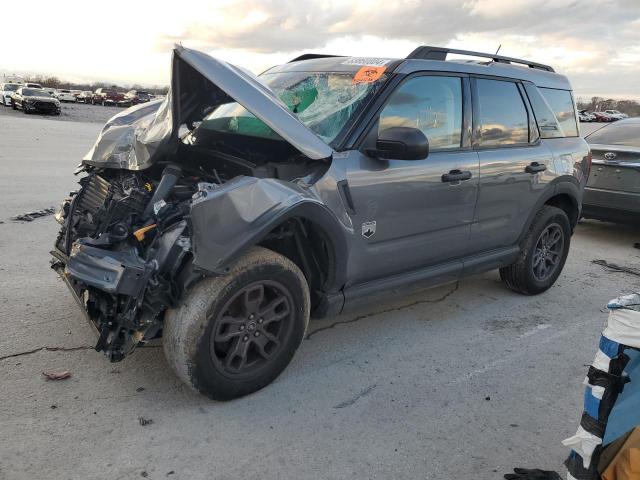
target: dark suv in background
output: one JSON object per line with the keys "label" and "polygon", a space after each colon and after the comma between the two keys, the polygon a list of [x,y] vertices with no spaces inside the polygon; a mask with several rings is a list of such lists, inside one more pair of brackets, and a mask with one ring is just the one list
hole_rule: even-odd
{"label": "dark suv in background", "polygon": [[[529,296],[549,289],[563,270],[574,228],[581,214],[582,195],[591,165],[589,147],[579,134],[574,101],[568,80],[548,66],[510,57],[421,46],[404,59],[368,58],[307,54],[267,71],[258,79],[241,69],[197,51],[176,47],[173,55],[171,92],[164,100],[131,107],[108,122],[76,173],[84,173],[79,191],[64,203],[55,218],[63,225],[54,247],[54,265],[99,333],[96,349],[118,362],[139,344],[162,334],[167,360],[179,377],[192,387],[214,399],[228,399],[254,392],[271,382],[287,366],[303,338],[310,316],[335,315],[362,301],[461,279],[465,275],[497,269],[508,288]],[[449,53],[485,58],[483,62],[446,60]]]}
{"label": "dark suv in background", "polygon": [[129,90],[124,96],[124,101],[131,105],[136,105],[141,103],[145,103],[150,101],[152,97],[148,92],[137,90]]}

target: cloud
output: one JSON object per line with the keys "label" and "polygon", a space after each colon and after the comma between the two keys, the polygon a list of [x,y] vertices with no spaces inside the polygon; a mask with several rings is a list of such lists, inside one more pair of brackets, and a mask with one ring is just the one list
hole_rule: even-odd
{"label": "cloud", "polygon": [[[316,0],[292,2],[283,0],[228,0],[221,6],[211,6],[197,16],[199,20],[187,23],[179,34],[159,36],[157,46],[162,49],[179,40],[195,48],[218,51],[229,49],[258,55],[277,52],[319,51],[333,45],[362,44],[365,38],[377,40],[369,43],[374,47],[388,40],[416,45],[422,44],[443,45],[472,50],[493,51],[501,44],[501,54],[525,58],[552,65],[558,70],[580,79],[580,84],[591,84],[593,74],[602,80],[611,78],[610,71],[627,78],[640,78],[640,2],[621,0],[593,0],[586,2],[575,0],[405,0],[357,0],[346,2]],[[640,97],[640,87],[637,82],[625,88],[627,92]],[[408,51],[397,51],[394,56],[403,57]],[[372,48],[367,55],[381,55]],[[353,53],[348,50],[331,53]],[[614,84],[620,83],[612,78]]]}

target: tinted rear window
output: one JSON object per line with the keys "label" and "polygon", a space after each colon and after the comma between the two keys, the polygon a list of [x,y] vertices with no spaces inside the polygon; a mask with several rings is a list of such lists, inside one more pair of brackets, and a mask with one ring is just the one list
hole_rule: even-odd
{"label": "tinted rear window", "polygon": [[570,91],[545,88],[539,88],[540,92],[553,112],[557,120],[564,137],[574,137],[578,136],[578,128],[575,113],[575,109],[572,96]]}
{"label": "tinted rear window", "polygon": [[616,145],[634,147],[640,148],[640,123],[618,124],[613,124],[599,130],[586,137],[587,141],[591,144]]}
{"label": "tinted rear window", "polygon": [[479,120],[481,127],[481,146],[485,147],[528,143],[529,138],[528,117],[524,103],[516,84],[512,82],[495,80],[477,79],[476,81],[479,99]]}

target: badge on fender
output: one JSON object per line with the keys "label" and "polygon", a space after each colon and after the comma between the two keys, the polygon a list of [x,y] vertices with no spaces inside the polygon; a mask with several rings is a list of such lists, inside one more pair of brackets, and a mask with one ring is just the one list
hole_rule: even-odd
{"label": "badge on fender", "polygon": [[366,238],[370,238],[375,234],[376,230],[376,221],[369,221],[371,222],[366,222],[362,223],[362,236]]}

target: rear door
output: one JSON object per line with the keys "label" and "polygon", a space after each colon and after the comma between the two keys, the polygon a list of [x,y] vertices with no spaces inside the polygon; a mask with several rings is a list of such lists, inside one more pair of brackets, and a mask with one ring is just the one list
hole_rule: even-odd
{"label": "rear door", "polygon": [[514,245],[518,239],[532,210],[539,199],[548,181],[552,180],[553,156],[551,151],[539,138],[539,133],[522,85],[518,82],[505,79],[483,78],[471,78],[474,95],[474,147],[479,154],[480,176],[476,217],[471,230],[471,254]]}
{"label": "rear door", "polygon": [[[386,160],[371,157],[359,152],[349,157],[347,177],[354,207],[353,220],[357,229],[358,245],[353,249],[354,263],[359,269],[351,275],[356,283],[433,265],[455,262],[466,252],[475,208],[478,176],[478,157],[470,145],[470,116],[471,104],[467,78],[461,75],[417,74],[406,79],[392,92],[374,120],[365,141],[365,146],[374,147],[378,132],[391,127],[414,127],[423,131],[430,142],[430,153],[424,160]],[[447,182],[442,177],[452,171],[466,172],[467,180]],[[457,278],[458,270],[452,278]]]}

